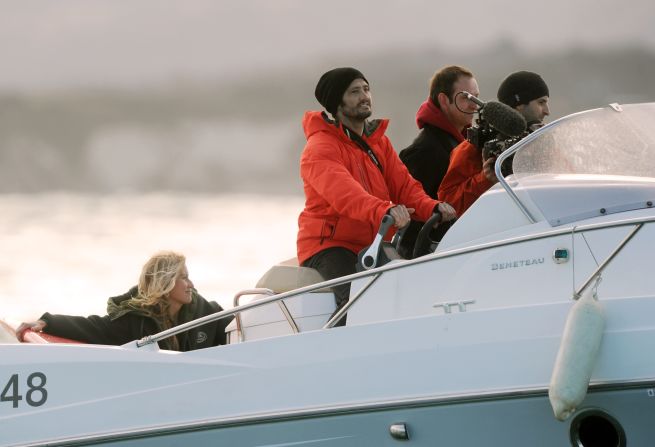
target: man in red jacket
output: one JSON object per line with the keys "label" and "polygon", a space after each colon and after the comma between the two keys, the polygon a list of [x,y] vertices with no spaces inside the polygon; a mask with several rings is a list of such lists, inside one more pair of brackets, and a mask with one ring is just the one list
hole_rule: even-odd
{"label": "man in red jacket", "polygon": [[[453,150],[448,170],[439,188],[438,197],[452,205],[460,216],[486,191],[498,181],[494,169],[496,156],[485,158],[481,149],[468,141],[464,141]],[[550,114],[549,107],[549,89],[542,77],[536,73],[525,71],[520,71],[511,74],[501,83],[497,95],[499,101],[517,110],[525,118],[529,132],[533,131],[542,126],[544,118]]]}
{"label": "man in red jacket", "polygon": [[[372,113],[372,99],[368,82],[362,73],[352,67],[332,69],[321,76],[315,90],[316,99],[332,115],[332,119],[324,112],[306,112],[302,121],[307,141],[300,162],[300,169],[306,199],[305,206],[298,219],[297,255],[301,265],[314,268],[327,280],[354,273],[356,269],[357,253],[372,243],[383,216],[388,213],[395,219],[395,227],[401,228],[407,225],[412,217],[425,221],[438,209],[446,222],[456,217],[452,207],[429,197],[418,182],[411,177],[384,133],[388,126],[388,120],[368,120]],[[337,310],[349,300],[350,284],[334,287]]]}

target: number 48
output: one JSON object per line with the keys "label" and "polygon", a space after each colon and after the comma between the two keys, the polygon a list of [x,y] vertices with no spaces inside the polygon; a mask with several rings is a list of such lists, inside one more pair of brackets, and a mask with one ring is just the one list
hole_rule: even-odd
{"label": "number 48", "polygon": [[[28,390],[25,397],[26,402],[33,407],[37,407],[43,405],[47,399],[47,390],[45,389],[46,379],[46,375],[40,372],[36,372],[28,375],[27,382]],[[19,378],[18,374],[13,374],[7,383],[0,395],[0,402],[12,402],[13,408],[17,408],[19,401],[23,399],[23,397],[19,392]]]}

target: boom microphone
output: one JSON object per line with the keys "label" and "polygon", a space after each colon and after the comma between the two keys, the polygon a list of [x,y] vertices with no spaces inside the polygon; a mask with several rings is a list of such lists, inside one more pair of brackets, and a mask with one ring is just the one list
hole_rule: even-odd
{"label": "boom microphone", "polygon": [[503,103],[492,101],[488,101],[480,112],[489,125],[505,136],[514,137],[520,137],[525,131],[527,126],[525,118],[519,112]]}
{"label": "boom microphone", "polygon": [[483,108],[484,107],[486,103],[481,100],[477,97],[466,91],[462,91],[461,93],[469,100],[476,104],[477,105],[481,108]]}

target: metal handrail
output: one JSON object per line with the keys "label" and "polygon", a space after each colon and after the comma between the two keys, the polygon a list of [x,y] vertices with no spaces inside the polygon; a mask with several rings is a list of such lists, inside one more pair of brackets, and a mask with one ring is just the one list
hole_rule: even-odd
{"label": "metal handrail", "polygon": [[610,254],[604,261],[589,277],[578,290],[575,291],[574,296],[575,301],[580,298],[582,293],[589,285],[593,280],[599,276],[606,267],[635,235],[639,230],[643,227],[644,223],[638,223],[635,227],[619,244]]}
{"label": "metal handrail", "polygon": [[[144,337],[136,342],[137,347],[148,345],[190,329],[234,315],[244,311],[298,295],[351,282],[363,278],[371,276],[377,277],[388,271],[405,268],[439,259],[452,257],[471,252],[491,248],[502,245],[510,245],[524,242],[529,240],[538,239],[564,234],[571,234],[571,227],[565,227],[533,234],[484,243],[466,247],[446,250],[403,262],[394,262],[369,270],[318,283],[268,297],[227,310],[211,314],[155,334]],[[625,219],[618,221],[589,224],[573,227],[573,233],[598,230],[600,229],[634,225],[640,223],[655,223],[655,216],[644,217]],[[348,303],[340,314],[335,314],[325,326],[327,329],[329,322],[333,324],[353,305]],[[368,288],[373,281],[363,287]]]}
{"label": "metal handrail", "polygon": [[293,333],[300,333],[299,328],[293,317],[288,309],[285,302],[283,300],[279,300],[277,303],[288,322],[291,328]]}
{"label": "metal handrail", "polygon": [[306,293],[347,283],[363,277],[374,275],[376,271],[381,272],[384,267],[380,267],[379,269],[361,272],[341,277],[307,286],[287,292],[282,293],[241,305],[231,309],[218,312],[193,320],[155,334],[144,337],[136,342],[136,347],[141,347],[151,344],[196,327],[219,320],[226,317],[234,315],[247,310]]}
{"label": "metal handrail", "polygon": [[357,293],[354,297],[350,298],[349,300],[339,311],[335,313],[323,327],[323,329],[328,329],[333,327],[349,309],[363,294],[380,276],[379,272],[371,278],[368,283],[363,286]]}
{"label": "metal handrail", "polygon": [[[246,289],[235,294],[233,301],[233,307],[238,307],[240,298],[243,296],[256,294],[275,295],[275,293],[272,289],[264,288],[256,288],[254,289]],[[293,333],[300,333],[299,328],[295,320],[288,309],[284,301],[280,300],[277,303],[290,326]],[[242,326],[241,314],[237,312],[235,319],[240,343],[245,341],[245,333]]]}
{"label": "metal handrail", "polygon": [[504,161],[516,152],[521,146],[516,145],[500,154],[495,164],[495,173],[500,185],[504,188],[508,195],[525,216],[526,216],[530,223],[536,223],[537,220],[519,198],[503,176],[501,168]]}
{"label": "metal handrail", "polygon": [[[273,290],[266,288],[257,288],[253,289],[247,289],[236,293],[233,299],[233,307],[239,307],[239,301],[242,296],[256,294],[274,295],[275,294]],[[246,339],[243,332],[241,317],[240,313],[235,314],[235,320],[237,328],[237,333],[239,337],[239,341],[242,342]]]}

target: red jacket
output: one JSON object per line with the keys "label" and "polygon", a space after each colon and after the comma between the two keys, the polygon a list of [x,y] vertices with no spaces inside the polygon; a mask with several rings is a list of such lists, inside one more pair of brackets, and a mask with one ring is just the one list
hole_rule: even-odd
{"label": "red jacket", "polygon": [[328,121],[326,116],[319,112],[306,112],[302,122],[307,140],[300,162],[300,171],[306,199],[305,206],[298,219],[299,229],[297,240],[297,252],[299,263],[303,262],[318,252],[331,247],[344,247],[356,253],[372,243],[383,216],[391,207],[400,204],[416,210],[413,216],[423,221],[428,219],[439,202],[427,196],[418,182],[411,177],[384,133],[388,125],[388,120],[382,120],[370,136],[361,136],[369,145],[382,166],[382,171],[377,167],[368,154],[346,135],[342,127]]}
{"label": "red jacket", "polygon": [[438,192],[438,198],[452,205],[456,211],[458,216],[462,215],[473,203],[478,198],[493,185],[484,175],[482,171],[482,158],[480,150],[474,145],[468,141],[464,141],[454,148],[451,154],[449,167],[440,185]]}

